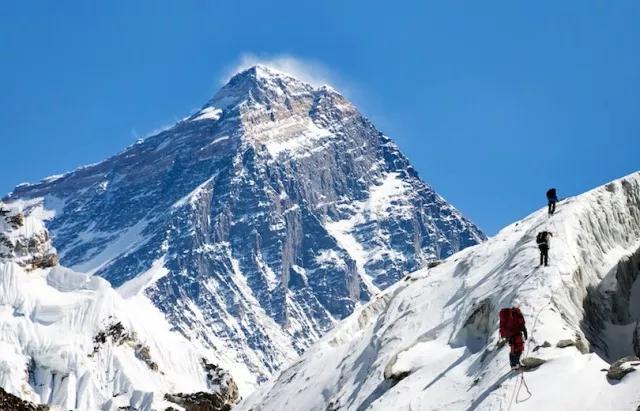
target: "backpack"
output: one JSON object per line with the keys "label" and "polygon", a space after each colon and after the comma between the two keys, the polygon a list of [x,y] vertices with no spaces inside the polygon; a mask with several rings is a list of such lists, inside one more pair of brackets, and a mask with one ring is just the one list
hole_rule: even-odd
{"label": "backpack", "polygon": [[503,308],[499,313],[499,320],[500,318],[499,328],[500,336],[503,338],[509,338],[514,336],[521,332],[525,325],[524,318],[518,308]]}
{"label": "backpack", "polygon": [[549,199],[556,199],[557,197],[556,189],[554,188],[552,188],[548,190],[546,194],[548,200]]}
{"label": "backpack", "polygon": [[536,242],[538,245],[543,243],[547,243],[547,232],[545,231],[541,232],[539,232],[536,237]]}

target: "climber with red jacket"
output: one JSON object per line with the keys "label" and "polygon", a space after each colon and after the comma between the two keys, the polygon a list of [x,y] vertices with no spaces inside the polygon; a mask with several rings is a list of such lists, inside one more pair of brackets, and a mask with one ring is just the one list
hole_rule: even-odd
{"label": "climber with red jacket", "polygon": [[500,323],[499,327],[500,337],[506,340],[510,346],[510,352],[509,357],[512,370],[517,370],[520,366],[520,358],[524,350],[524,342],[528,337],[524,318],[518,306],[516,304],[514,307],[502,309],[499,314]]}

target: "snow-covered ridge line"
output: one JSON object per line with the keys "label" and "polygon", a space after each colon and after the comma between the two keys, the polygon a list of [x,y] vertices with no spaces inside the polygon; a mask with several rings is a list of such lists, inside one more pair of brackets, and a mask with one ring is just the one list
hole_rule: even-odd
{"label": "snow-covered ridge line", "polygon": [[[454,254],[436,267],[417,271],[382,293],[372,302],[357,310],[333,331],[307,350],[300,360],[239,405],[239,410],[278,410],[292,408],[311,410],[502,410],[635,409],[640,403],[640,373],[624,375],[634,362],[615,364],[605,376],[609,365],[603,358],[613,361],[624,355],[639,355],[638,334],[611,334],[611,327],[640,327],[640,313],[633,308],[640,304],[640,221],[640,173],[634,173],[581,195],[563,200],[552,217],[542,209],[502,230],[486,242]],[[523,376],[532,395],[527,395],[521,376],[509,372],[508,349],[498,346],[497,312],[515,302],[520,304],[529,328],[526,356],[539,358],[544,364]],[[544,229],[553,232],[549,267],[538,267],[538,252],[535,242],[536,233]]]}

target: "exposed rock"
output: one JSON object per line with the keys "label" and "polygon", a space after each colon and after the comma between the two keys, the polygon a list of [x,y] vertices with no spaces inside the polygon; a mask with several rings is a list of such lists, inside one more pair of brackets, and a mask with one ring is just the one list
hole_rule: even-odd
{"label": "exposed rock", "polygon": [[540,348],[547,348],[551,347],[551,344],[547,341],[543,341],[545,342],[541,345],[537,345],[533,350],[533,352],[537,352]]}
{"label": "exposed rock", "polygon": [[442,262],[442,260],[434,260],[436,261],[431,261],[427,264],[427,268],[433,268],[441,264]]}
{"label": "exposed rock", "polygon": [[521,360],[521,362],[524,370],[527,371],[532,370],[537,368],[541,365],[547,361],[544,360],[539,358],[533,357],[527,357]]}
{"label": "exposed rock", "polygon": [[8,226],[4,226],[5,232],[0,233],[0,258],[10,258],[23,267],[28,271],[39,268],[45,268],[52,267],[58,264],[58,257],[54,249],[51,244],[51,240],[47,230],[45,230],[31,234],[27,237],[24,233],[14,232],[24,225],[24,216],[21,212],[13,215],[3,216]]}
{"label": "exposed rock", "polygon": [[145,363],[150,369],[154,371],[158,371],[159,367],[157,363],[153,361],[150,354],[150,350],[149,346],[138,343],[135,348],[135,353],[136,357]]}
{"label": "exposed rock", "polygon": [[10,225],[12,228],[16,229],[20,227],[24,224],[24,218],[23,214],[19,213],[16,214],[8,217],[7,216],[6,220]]}
{"label": "exposed rock", "polygon": [[610,368],[607,373],[607,378],[614,380],[620,380],[627,374],[635,371],[635,368],[631,367],[628,367],[624,368]]}
{"label": "exposed rock", "polygon": [[98,332],[94,338],[94,351],[88,356],[92,356],[100,351],[102,345],[109,342],[116,346],[125,345],[125,344],[133,348],[136,357],[147,365],[153,371],[159,371],[159,365],[152,359],[149,346],[138,341],[135,333],[130,333],[119,320],[110,324],[105,329]]}
{"label": "exposed rock", "polygon": [[607,373],[607,378],[614,380],[620,380],[627,374],[636,371],[631,364],[626,364],[635,361],[640,361],[639,357],[632,356],[628,356],[620,359],[613,363],[610,367]]}
{"label": "exposed rock", "polygon": [[226,401],[224,397],[218,393],[196,392],[198,393],[184,394],[181,393],[177,394],[167,394],[164,396],[165,400],[172,402],[182,407],[187,411],[230,411],[233,404]]}
{"label": "exposed rock", "polygon": [[590,352],[590,348],[588,342],[585,341],[581,336],[577,335],[576,337],[575,344],[576,348],[583,354],[586,354]]}
{"label": "exposed rock", "polygon": [[37,405],[30,402],[25,401],[7,392],[2,388],[0,386],[0,410],[5,411],[45,411],[49,410],[49,407],[45,405]]}
{"label": "exposed rock", "polygon": [[56,254],[45,254],[45,255],[33,257],[27,264],[32,269],[40,268],[42,269],[56,266],[60,260]]}
{"label": "exposed rock", "polygon": [[326,408],[325,411],[339,411],[340,409],[338,405],[333,402],[329,402],[329,403]]}
{"label": "exposed rock", "polygon": [[208,362],[203,357],[202,362],[204,368],[207,373],[207,380],[209,388],[213,391],[219,392],[222,398],[228,403],[234,404],[240,399],[237,385],[231,376],[227,371],[216,365]]}
{"label": "exposed rock", "polygon": [[577,345],[576,344],[575,341],[570,339],[564,339],[559,341],[558,342],[556,345],[558,348],[564,348]]}
{"label": "exposed rock", "polygon": [[93,352],[90,356],[98,352],[103,344],[110,342],[114,345],[122,345],[126,343],[131,343],[135,342],[135,336],[128,333],[123,324],[119,320],[109,325],[103,330],[99,331],[94,338],[94,348]]}
{"label": "exposed rock", "polygon": [[408,371],[404,371],[396,374],[391,374],[389,377],[389,381],[390,379],[393,383],[393,385],[397,384],[397,383],[405,378],[410,375],[410,372]]}
{"label": "exposed rock", "polygon": [[400,371],[398,372],[393,370],[394,367],[398,358],[398,352],[391,357],[384,369],[383,374],[384,378],[390,386],[394,386],[400,381],[407,377],[411,373],[407,370]]}

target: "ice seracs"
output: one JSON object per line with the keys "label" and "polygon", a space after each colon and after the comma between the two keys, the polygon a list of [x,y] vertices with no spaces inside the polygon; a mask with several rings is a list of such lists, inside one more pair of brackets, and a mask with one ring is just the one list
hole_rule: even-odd
{"label": "ice seracs", "polygon": [[[621,328],[636,327],[640,322],[638,314],[640,273],[640,173],[634,173],[581,195],[561,201],[555,215],[548,217],[546,207],[507,227],[488,241],[456,253],[437,266],[412,273],[359,308],[327,335],[308,349],[297,361],[239,405],[238,410],[280,410],[285,409],[328,410],[501,410],[636,409],[640,403],[640,373],[628,371],[640,366],[634,359],[639,349],[637,333],[614,331]],[[511,305],[519,300],[530,332],[523,356],[531,371],[520,374],[510,371],[508,359],[508,347],[498,344],[498,311]],[[544,229],[554,233],[549,267],[539,267],[535,235]],[[608,361],[619,360],[610,367]]]}
{"label": "ice seracs", "polygon": [[[5,248],[0,257],[0,386],[7,392],[33,404],[46,404],[54,409],[83,411],[127,409],[148,410],[177,406],[174,402],[165,400],[165,395],[191,394],[220,399],[220,406],[233,403],[238,397],[234,382],[222,367],[229,366],[213,352],[186,340],[183,336],[172,331],[164,316],[144,295],[136,294],[125,300],[102,278],[76,272],[52,263],[36,265],[32,263],[43,255],[56,255],[50,242],[41,240],[48,237],[42,221],[42,206],[36,202],[7,204],[0,202],[0,240]],[[25,250],[15,246],[22,243],[29,244]]]}

